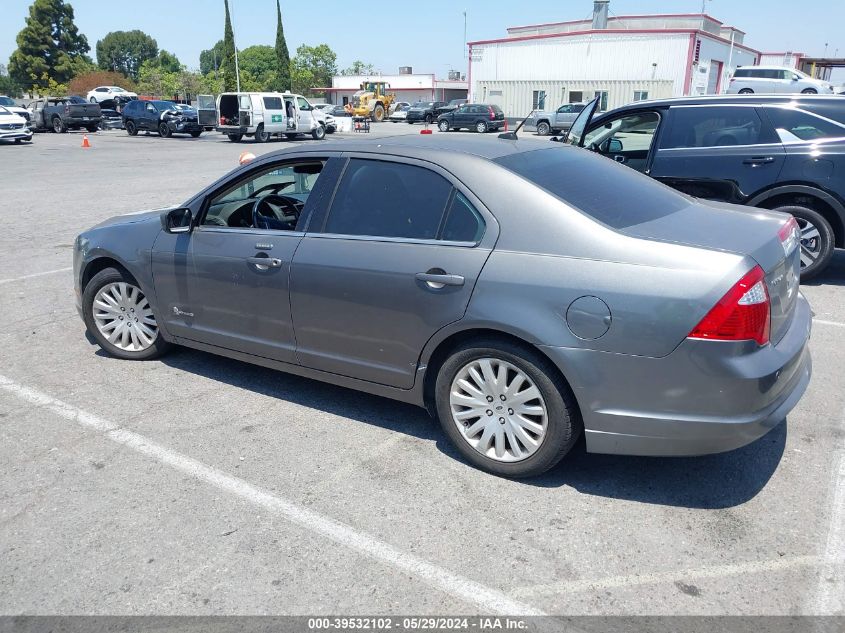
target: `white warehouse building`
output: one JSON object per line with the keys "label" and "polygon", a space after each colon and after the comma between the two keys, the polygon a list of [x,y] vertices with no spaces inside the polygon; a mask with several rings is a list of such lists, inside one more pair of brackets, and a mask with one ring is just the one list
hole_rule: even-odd
{"label": "white warehouse building", "polygon": [[735,67],[758,64],[762,53],[744,45],[744,32],[705,14],[608,16],[609,0],[599,0],[594,3],[593,19],[507,28],[505,38],[469,42],[468,78],[471,101],[498,105],[510,116],[525,116],[533,109],[556,109],[560,104],[580,102],[601,96],[601,110],[610,109],[638,100],[724,92]]}

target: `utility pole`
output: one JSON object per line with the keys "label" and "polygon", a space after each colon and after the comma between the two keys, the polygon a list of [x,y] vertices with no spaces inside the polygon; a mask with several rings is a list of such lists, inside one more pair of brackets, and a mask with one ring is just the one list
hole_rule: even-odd
{"label": "utility pole", "polygon": [[[235,55],[234,58],[235,62],[236,78],[236,88],[237,92],[240,92],[240,83],[239,70],[238,53],[237,48],[236,39],[234,35],[234,21],[233,12],[230,7],[230,14],[231,18],[234,48]],[[234,4],[234,1],[231,2]]]}

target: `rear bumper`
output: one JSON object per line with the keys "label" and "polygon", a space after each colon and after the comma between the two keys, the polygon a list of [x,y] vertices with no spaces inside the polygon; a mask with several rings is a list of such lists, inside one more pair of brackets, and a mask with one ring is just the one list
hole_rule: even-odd
{"label": "rear bumper", "polygon": [[67,127],[82,127],[99,125],[101,118],[100,116],[93,116],[89,117],[65,117],[64,122]]}
{"label": "rear bumper", "polygon": [[665,358],[648,358],[581,350],[576,351],[547,347],[542,348],[567,376],[579,403],[583,417],[588,452],[664,456],[698,455],[722,452],[741,447],[759,438],[778,425],[796,405],[806,389],[812,373],[812,363],[808,345],[811,325],[810,307],[800,295],[790,328],[778,344],[757,348],[754,342],[685,341]]}
{"label": "rear bumper", "polygon": [[221,125],[214,128],[219,132],[226,134],[238,134],[245,135],[251,133],[248,126],[239,126]]}

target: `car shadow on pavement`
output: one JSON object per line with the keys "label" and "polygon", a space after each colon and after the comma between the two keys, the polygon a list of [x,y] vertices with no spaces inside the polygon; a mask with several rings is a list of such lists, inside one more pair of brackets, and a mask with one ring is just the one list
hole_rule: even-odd
{"label": "car shadow on pavement", "polygon": [[[568,486],[584,494],[662,505],[706,509],[726,508],[744,503],[761,491],[777,468],[783,454],[787,435],[787,423],[783,422],[765,436],[745,447],[726,453],[699,457],[667,458],[587,454],[583,437],[558,466],[543,476],[518,481],[524,485],[554,488]],[[415,406],[234,360],[184,348],[178,348],[160,360],[168,366],[255,393],[297,404],[433,442],[440,451],[457,461],[465,462],[440,429],[439,424],[422,409]]]}
{"label": "car shadow on pavement", "polygon": [[845,286],[845,250],[836,250],[827,267],[819,276],[808,281],[802,281],[801,284],[805,286]]}

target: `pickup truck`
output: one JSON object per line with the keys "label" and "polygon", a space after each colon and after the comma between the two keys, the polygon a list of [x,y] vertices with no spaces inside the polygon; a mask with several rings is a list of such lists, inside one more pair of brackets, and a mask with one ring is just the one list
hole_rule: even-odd
{"label": "pickup truck", "polygon": [[69,129],[77,129],[84,128],[91,132],[96,132],[101,120],[101,110],[98,104],[86,102],[84,98],[75,96],[57,98],[51,97],[37,99],[30,104],[32,128],[36,130],[51,130],[61,134]]}
{"label": "pickup truck", "polygon": [[578,115],[584,108],[586,104],[580,103],[571,103],[560,106],[555,112],[547,112],[539,111],[534,113],[533,119],[538,135],[543,136],[568,130]]}

